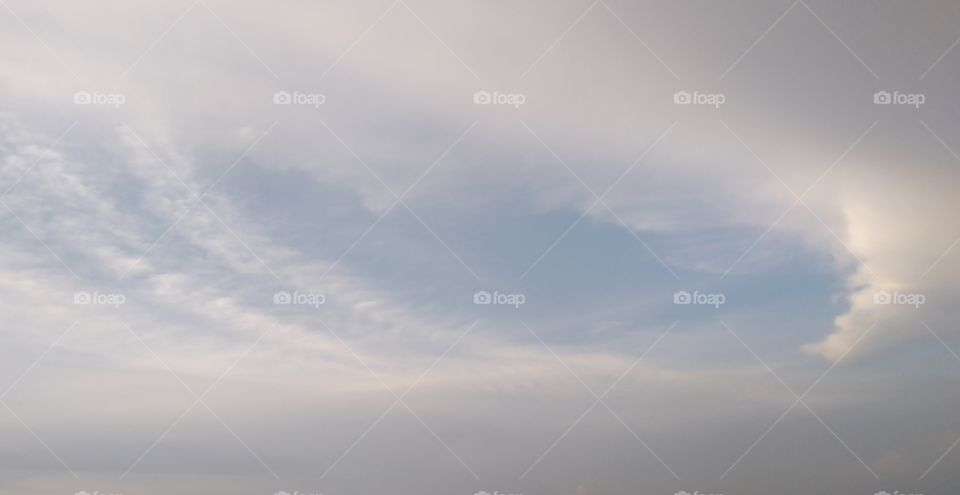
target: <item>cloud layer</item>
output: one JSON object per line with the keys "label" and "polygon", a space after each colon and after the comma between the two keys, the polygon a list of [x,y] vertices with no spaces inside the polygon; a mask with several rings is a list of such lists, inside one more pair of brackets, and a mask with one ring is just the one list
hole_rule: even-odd
{"label": "cloud layer", "polygon": [[[804,493],[829,491],[935,493],[956,485],[956,389],[960,343],[955,327],[959,244],[957,92],[959,12],[949,1],[913,6],[887,4],[658,2],[449,3],[416,1],[228,3],[203,0],[171,4],[8,2],[0,11],[0,67],[0,219],[2,226],[0,386],[0,493],[238,493],[508,493]],[[492,305],[473,298],[481,291],[493,294]]]}

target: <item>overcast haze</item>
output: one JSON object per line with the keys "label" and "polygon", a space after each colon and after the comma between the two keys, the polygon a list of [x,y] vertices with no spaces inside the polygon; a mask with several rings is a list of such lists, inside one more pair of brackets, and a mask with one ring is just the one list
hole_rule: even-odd
{"label": "overcast haze", "polygon": [[960,4],[948,1],[385,1],[0,1],[0,494],[232,495],[611,494],[954,494],[960,486],[960,283]]}

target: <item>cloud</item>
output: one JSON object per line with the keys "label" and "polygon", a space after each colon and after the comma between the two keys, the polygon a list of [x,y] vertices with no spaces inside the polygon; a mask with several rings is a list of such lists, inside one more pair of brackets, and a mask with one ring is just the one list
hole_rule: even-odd
{"label": "cloud", "polygon": [[[264,493],[279,490],[260,460],[306,487],[384,413],[401,393],[419,418],[398,403],[329,477],[330,493],[418,492],[425,480],[445,491],[464,491],[474,480],[450,451],[486,478],[508,486],[678,318],[683,322],[625,377],[602,403],[533,472],[528,493],[674,489],[674,480],[634,434],[681,473],[713,482],[796,399],[783,385],[819,383],[806,400],[847,443],[823,455],[810,432],[831,433],[790,415],[767,441],[791,448],[745,455],[743,476],[724,493],[750,493],[779,479],[795,479],[826,458],[837,467],[824,476],[807,476],[810,491],[867,484],[852,449],[884,475],[913,479],[947,447],[926,438],[892,449],[889,436],[905,430],[878,426],[910,409],[890,398],[916,387],[931,354],[952,359],[944,345],[956,342],[957,212],[953,59],[946,56],[916,87],[931,104],[920,109],[873,104],[874,91],[916,78],[954,39],[945,3],[921,9],[850,7],[871,22],[851,24],[834,6],[797,4],[755,45],[751,44],[783,11],[778,7],[597,4],[503,5],[429,5],[411,1],[276,5],[206,3],[144,6],[15,3],[10,5],[33,31],[6,15],[0,41],[16,49],[1,55],[0,182],[4,201],[0,309],[4,318],[3,376],[30,371],[7,399],[48,446],[102,491],[224,371],[234,368],[207,400],[236,437],[203,407],[183,421],[121,488],[126,494],[183,490]],[[21,435],[0,450],[14,472],[0,489],[14,494],[79,488],[53,472],[62,467],[12,415],[3,424]],[[701,287],[722,291],[730,302],[722,311],[697,313],[672,305],[672,293]],[[929,399],[943,394],[938,381],[917,390],[924,431],[939,439],[950,424]],[[522,291],[530,304],[512,312],[470,304],[473,292],[492,289]],[[722,109],[673,104],[676,91],[722,92]],[[71,303],[77,290],[124,294],[121,309]],[[475,91],[522,93],[520,108],[473,104]],[[72,104],[76,91],[123,93],[121,107]],[[322,106],[274,105],[277,90],[324,94]],[[273,304],[278,291],[325,296],[323,306]],[[923,305],[899,304],[899,295],[924,297]],[[736,329],[743,345],[716,322],[718,316]],[[845,357],[820,388],[818,375]],[[56,341],[57,345],[34,370],[30,365]],[[901,23],[919,27],[905,40]]]}

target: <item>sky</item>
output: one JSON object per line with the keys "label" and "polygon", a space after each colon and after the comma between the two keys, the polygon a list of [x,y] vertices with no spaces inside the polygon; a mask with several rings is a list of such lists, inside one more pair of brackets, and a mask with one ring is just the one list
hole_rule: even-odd
{"label": "sky", "polygon": [[960,335],[956,302],[960,296],[960,92],[960,5],[947,1],[510,1],[344,0],[264,2],[0,0],[0,343],[0,495],[367,495],[378,494],[551,495],[952,494],[960,484]]}

